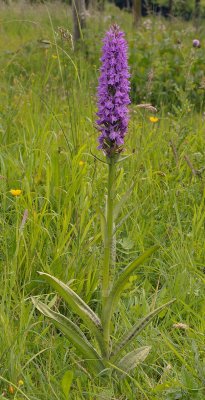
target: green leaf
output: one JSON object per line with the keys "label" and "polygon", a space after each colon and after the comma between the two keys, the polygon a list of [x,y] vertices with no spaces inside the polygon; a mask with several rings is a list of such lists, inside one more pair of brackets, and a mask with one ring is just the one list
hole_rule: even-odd
{"label": "green leaf", "polygon": [[99,344],[102,353],[104,353],[104,345],[103,338],[101,333],[102,331],[102,327],[101,322],[99,318],[89,306],[66,284],[54,277],[48,274],[43,272],[38,272],[58,293],[67,303],[75,313],[79,315],[96,338]]}
{"label": "green leaf", "polygon": [[124,238],[119,241],[119,242],[121,245],[123,249],[127,250],[131,250],[134,246],[134,242],[128,237],[124,237]]}
{"label": "green leaf", "polygon": [[67,370],[64,375],[61,382],[62,389],[65,396],[66,400],[69,400],[69,395],[71,386],[73,379],[73,371],[71,370]]}
{"label": "green leaf", "polygon": [[114,360],[119,355],[123,348],[124,349],[129,345],[140,332],[145,329],[146,326],[151,322],[154,317],[158,314],[165,308],[172,304],[175,300],[175,298],[167,303],[159,307],[153,311],[151,312],[139,322],[136,323],[129,332],[125,334],[121,340],[115,347],[113,351]]}
{"label": "green leaf", "polygon": [[122,291],[126,288],[127,282],[130,277],[138,266],[139,266],[157,250],[159,246],[155,245],[129,264],[124,270],[119,277],[113,287],[107,300],[107,302],[106,306],[108,318],[110,319],[112,315],[114,307],[116,303],[119,298]]}
{"label": "green leaf", "polygon": [[112,290],[112,295],[114,299],[122,292],[129,278],[138,266],[139,266],[151,256],[159,247],[157,244],[146,251],[140,256],[129,264],[124,270],[119,277],[117,281]]}
{"label": "green leaf", "polygon": [[66,317],[59,313],[56,313],[43,303],[33,298],[32,299],[35,306],[42,314],[51,319],[53,323],[57,328],[63,332],[66,337],[76,348],[80,352],[83,357],[85,362],[88,364],[91,371],[96,374],[102,372],[105,368],[104,364],[103,364],[102,360],[97,352],[89,342],[79,327]]}
{"label": "green leaf", "polygon": [[114,233],[116,233],[118,229],[122,226],[131,215],[135,210],[137,208],[134,208],[131,210],[119,221],[114,230]]}
{"label": "green leaf", "polygon": [[88,317],[90,321],[97,326],[101,328],[101,322],[99,318],[94,312],[76,293],[67,285],[58,279],[48,274],[43,272],[39,272],[40,275],[58,292],[71,307],[74,311],[82,317],[82,319],[87,319]]}
{"label": "green leaf", "polygon": [[117,367],[127,373],[133,369],[139,364],[145,360],[149,353],[151,348],[150,346],[145,346],[140,348],[139,348],[132,351],[127,354],[117,363]]}

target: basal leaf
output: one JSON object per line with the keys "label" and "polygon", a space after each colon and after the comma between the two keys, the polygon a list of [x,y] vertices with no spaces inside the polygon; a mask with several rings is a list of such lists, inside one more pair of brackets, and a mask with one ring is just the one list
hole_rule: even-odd
{"label": "basal leaf", "polygon": [[159,307],[153,311],[151,312],[144,318],[139,322],[138,322],[133,326],[129,332],[125,334],[121,340],[115,347],[113,351],[114,360],[119,355],[122,349],[125,349],[139,333],[151,322],[154,317],[158,314],[166,307],[167,307],[172,304],[175,300],[175,298],[167,303]]}
{"label": "basal leaf", "polygon": [[41,313],[47,317],[52,320],[53,324],[62,332],[63,332],[66,337],[76,348],[83,357],[86,362],[89,366],[90,370],[96,374],[102,372],[105,368],[102,360],[97,352],[90,343],[85,336],[78,326],[71,321],[71,320],[59,313],[57,313],[52,310],[43,303],[33,298],[32,299],[35,306]]}
{"label": "basal leaf", "polygon": [[146,346],[139,348],[132,351],[127,354],[117,363],[117,367],[122,370],[128,373],[133,369],[139,364],[145,360],[149,353],[151,348],[150,346]]}
{"label": "basal leaf", "polygon": [[89,329],[96,338],[103,354],[104,348],[104,344],[101,332],[102,332],[102,327],[101,322],[99,318],[89,306],[67,285],[61,281],[54,277],[46,273],[40,272],[39,273],[58,293],[67,303],[75,313],[79,315],[85,323]]}

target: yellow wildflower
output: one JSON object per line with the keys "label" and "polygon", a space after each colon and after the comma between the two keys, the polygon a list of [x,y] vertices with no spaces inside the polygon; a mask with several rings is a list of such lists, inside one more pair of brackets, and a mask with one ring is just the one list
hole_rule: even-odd
{"label": "yellow wildflower", "polygon": [[11,189],[10,192],[13,196],[17,196],[21,195],[22,191],[21,189]]}
{"label": "yellow wildflower", "polygon": [[8,390],[10,394],[14,394],[14,387],[10,385],[8,389]]}
{"label": "yellow wildflower", "polygon": [[79,161],[79,166],[81,166],[81,167],[86,163],[82,160]]}
{"label": "yellow wildflower", "polygon": [[52,57],[53,59],[57,59],[59,57],[57,55],[53,54]]}
{"label": "yellow wildflower", "polygon": [[159,118],[152,116],[149,117],[150,122],[155,123],[159,121]]}
{"label": "yellow wildflower", "polygon": [[20,379],[18,382],[19,387],[20,386],[23,386],[24,385],[24,381]]}

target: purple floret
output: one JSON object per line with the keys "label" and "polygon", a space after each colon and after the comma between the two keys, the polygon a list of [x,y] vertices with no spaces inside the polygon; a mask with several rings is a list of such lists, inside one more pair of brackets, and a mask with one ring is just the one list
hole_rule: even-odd
{"label": "purple floret", "polygon": [[198,39],[194,39],[193,42],[193,47],[200,48],[201,47],[200,42]]}
{"label": "purple floret", "polygon": [[128,70],[127,53],[127,43],[124,37],[124,33],[120,31],[118,26],[113,25],[106,34],[103,40],[104,45],[103,45],[101,61],[102,63],[98,89],[98,110],[97,115],[98,117],[97,124],[101,133],[98,139],[100,143],[98,148],[103,150],[107,156],[111,156],[122,151],[122,146],[124,143],[124,137],[126,133],[128,124],[128,104],[130,103],[129,94],[130,88],[129,79],[130,75]]}

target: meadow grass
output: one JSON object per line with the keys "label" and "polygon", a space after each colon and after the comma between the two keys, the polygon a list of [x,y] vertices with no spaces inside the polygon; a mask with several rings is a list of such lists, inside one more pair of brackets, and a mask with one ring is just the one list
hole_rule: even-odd
{"label": "meadow grass", "polygon": [[[38,400],[64,399],[61,380],[67,370],[76,371],[68,399],[126,399],[203,400],[205,395],[204,311],[205,307],[204,244],[205,200],[204,177],[204,150],[205,146],[203,106],[203,90],[196,92],[193,88],[192,70],[187,67],[193,65],[201,71],[200,80],[204,78],[200,59],[204,57],[203,45],[199,53],[191,53],[191,37],[204,31],[200,26],[197,32],[190,23],[152,19],[150,29],[143,24],[136,33],[132,28],[131,15],[109,6],[103,16],[91,13],[83,43],[74,54],[70,41],[62,39],[58,27],[71,30],[71,15],[69,7],[60,3],[32,6],[21,3],[11,7],[1,6],[0,59],[1,70],[0,121],[1,142],[0,165],[1,204],[0,215],[1,233],[0,274],[1,278],[0,293],[0,394],[2,398]],[[119,200],[134,181],[132,193],[121,212],[117,234],[117,267],[121,270],[132,259],[157,242],[161,248],[132,276],[115,318],[112,337],[117,339],[141,317],[158,306],[175,297],[177,301],[167,310],[162,312],[135,342],[133,346],[151,345],[152,349],[145,363],[124,379],[98,377],[90,380],[80,358],[76,359],[75,350],[57,330],[34,309],[30,296],[41,297],[57,310],[62,309],[70,315],[64,304],[38,275],[36,271],[46,271],[67,282],[97,311],[99,307],[99,288],[102,260],[102,242],[99,209],[104,207],[107,167],[93,156],[103,157],[97,149],[97,132],[94,127],[96,107],[96,91],[101,41],[104,32],[114,20],[126,31],[129,43],[133,87],[130,126],[126,141],[126,155],[130,155],[118,168],[116,182]],[[152,67],[168,69],[162,47],[173,57],[173,44],[179,36],[182,44],[183,61],[180,65],[179,80],[173,88],[173,94],[166,102],[166,78],[160,90],[160,79],[156,79],[154,87],[147,87],[142,96],[134,85],[135,73],[146,82],[147,71]],[[136,108],[136,102],[154,101],[158,109],[159,122],[153,123],[149,120],[150,112]],[[22,189],[20,197],[12,197],[9,189]],[[52,43],[46,48],[43,39]],[[141,60],[138,66],[135,55]]]}

